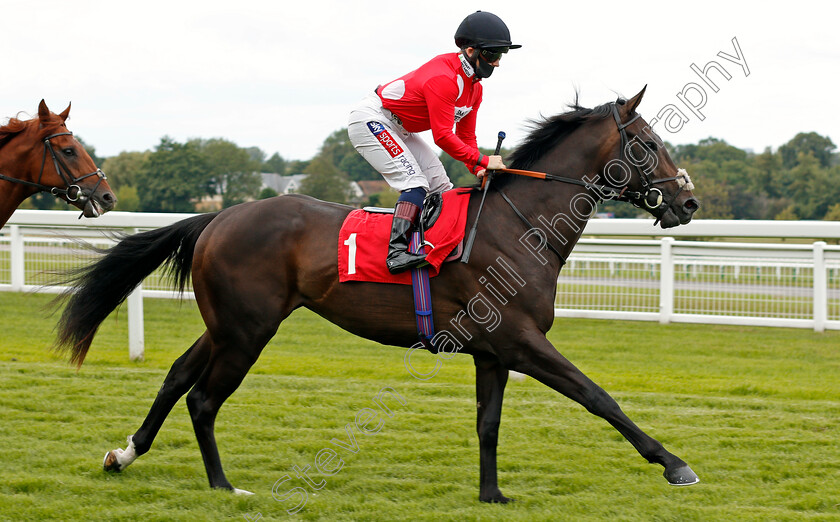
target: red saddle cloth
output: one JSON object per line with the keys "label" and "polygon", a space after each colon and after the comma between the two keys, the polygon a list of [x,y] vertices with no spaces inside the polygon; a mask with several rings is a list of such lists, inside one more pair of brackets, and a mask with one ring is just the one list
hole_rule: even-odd
{"label": "red saddle cloth", "polygon": [[[340,282],[356,281],[406,284],[411,285],[411,275],[410,271],[392,275],[387,269],[385,262],[387,254],[393,214],[373,213],[359,209],[351,212],[345,220],[339,233],[338,244],[338,265]],[[430,230],[425,231],[425,237],[429,276],[433,277],[437,275],[443,262],[463,239],[465,234],[467,211],[471,189],[453,189],[442,194],[443,200],[441,213]]]}

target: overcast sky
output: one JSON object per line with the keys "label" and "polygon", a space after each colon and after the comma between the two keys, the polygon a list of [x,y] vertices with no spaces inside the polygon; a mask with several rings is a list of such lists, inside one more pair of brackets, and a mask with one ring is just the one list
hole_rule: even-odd
{"label": "overcast sky", "polygon": [[[757,152],[783,144],[799,132],[815,131],[840,144],[840,25],[825,1],[719,2],[506,1],[458,2],[434,0],[413,1],[151,0],[140,2],[78,0],[0,0],[0,121],[17,114],[34,115],[41,97],[57,113],[73,102],[69,126],[102,156],[154,148],[165,134],[177,140],[220,137],[290,159],[311,159],[329,134],[345,126],[350,108],[374,87],[410,71],[437,54],[454,51],[453,33],[464,16],[478,9],[497,13],[509,26],[514,42],[524,46],[506,55],[492,77],[484,81],[485,94],[476,129],[480,146],[493,147],[498,130],[506,130],[509,148],[524,138],[527,119],[562,112],[579,89],[583,106],[591,106],[634,94],[649,85],[639,112],[649,121],[671,103],[689,119],[677,133],[669,132],[661,122],[654,127],[664,139],[679,145],[712,136]],[[708,72],[717,93],[691,70],[692,63],[701,69],[714,60],[732,77],[727,81],[719,71]],[[677,95],[685,90],[688,103],[700,104],[700,86],[706,97],[702,121]],[[745,66],[719,56],[720,51],[736,59],[735,37]]]}

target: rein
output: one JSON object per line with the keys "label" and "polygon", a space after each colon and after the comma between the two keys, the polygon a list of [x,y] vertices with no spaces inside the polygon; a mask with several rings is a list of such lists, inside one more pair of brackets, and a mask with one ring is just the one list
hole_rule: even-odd
{"label": "rein", "polygon": [[[107,178],[100,168],[91,173],[76,177],[70,176],[70,170],[66,165],[56,154],[49,139],[65,135],[73,135],[69,131],[50,135],[44,138],[44,148],[38,182],[33,182],[7,176],[0,173],[0,180],[3,180],[35,188],[42,192],[48,192],[56,197],[64,196],[69,202],[85,201],[96,192],[99,186]],[[43,175],[48,151],[49,151],[56,172],[65,184],[65,188],[40,184]],[[76,183],[95,175],[99,177],[92,190],[86,191]]]}

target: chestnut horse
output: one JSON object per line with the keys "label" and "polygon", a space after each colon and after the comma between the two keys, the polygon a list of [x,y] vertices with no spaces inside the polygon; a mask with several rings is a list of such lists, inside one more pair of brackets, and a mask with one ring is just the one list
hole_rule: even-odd
{"label": "chestnut horse", "polygon": [[6,125],[0,127],[0,229],[4,225],[18,206],[27,198],[38,192],[48,192],[81,209],[85,217],[96,217],[114,208],[116,199],[107,182],[104,173],[98,169],[84,147],[69,132],[65,123],[69,114],[70,106],[58,115],[52,113],[42,99],[38,111],[38,117],[28,120],[10,118]]}
{"label": "chestnut horse", "polygon": [[[676,168],[662,143],[636,111],[645,89],[631,99],[587,109],[574,105],[573,110],[539,123],[510,159],[512,167],[543,172],[542,180],[500,172],[489,187],[470,263],[449,263],[431,283],[435,324],[449,336],[434,339],[442,351],[467,353],[475,359],[478,412],[477,429],[480,446],[480,501],[509,502],[497,486],[496,452],[503,394],[510,369],[526,374],[585,406],[588,411],[609,421],[650,463],[659,463],[671,485],[689,485],[699,480],[687,464],[637,427],[608,395],[555,349],[545,337],[554,320],[554,299],[559,271],[581,234],[597,200],[612,196],[644,207],[666,228],[689,222],[698,206],[685,172]],[[187,403],[211,487],[235,490],[224,474],[214,436],[214,421],[221,405],[237,388],[283,320],[297,307],[306,307],[351,333],[388,345],[418,348],[411,286],[355,282],[340,284],[337,269],[338,232],[351,208],[296,194],[242,204],[216,213],[191,217],[171,226],[126,237],[94,263],[75,275],[73,291],[59,324],[58,344],[71,352],[71,360],[81,366],[98,326],[152,270],[165,263],[182,290],[191,273],[197,303],[207,328],[197,341],[173,364],[142,426],[129,438],[127,448],[106,453],[104,469],[120,471],[148,450],[172,407],[187,392]],[[480,197],[471,197],[467,227],[474,221]],[[497,299],[499,312],[489,325],[490,293]],[[485,297],[482,309],[475,304],[478,296]],[[453,325],[459,335],[441,329]],[[499,278],[489,285],[487,273]]]}

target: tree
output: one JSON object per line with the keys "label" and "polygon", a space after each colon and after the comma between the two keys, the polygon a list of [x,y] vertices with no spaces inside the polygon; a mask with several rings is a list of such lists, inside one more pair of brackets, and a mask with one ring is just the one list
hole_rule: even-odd
{"label": "tree", "polygon": [[387,189],[383,191],[372,194],[369,198],[368,205],[372,206],[385,207],[389,208],[395,206],[400,194],[394,190]]}
{"label": "tree", "polygon": [[822,136],[814,132],[807,133],[798,133],[795,137],[785,144],[779,147],[779,154],[781,155],[783,164],[786,168],[792,169],[797,165],[800,154],[810,154],[818,160],[820,166],[827,168],[831,166],[833,162],[833,151],[837,148],[830,138]]}
{"label": "tree", "polygon": [[831,205],[822,220],[833,221],[840,221],[840,203],[836,203]]}
{"label": "tree", "polygon": [[80,136],[75,136],[76,140],[82,145],[95,164],[99,167],[104,163],[105,159],[98,156],[95,151],[95,147],[86,143]]}
{"label": "tree", "polygon": [[274,153],[270,158],[263,163],[262,170],[269,173],[276,173],[282,175],[286,174],[287,163],[278,153]]}
{"label": "tree", "polygon": [[287,162],[286,173],[289,174],[297,174],[306,172],[311,161],[311,160],[307,161],[299,160],[294,160],[288,163]]}
{"label": "tree", "polygon": [[346,174],[349,179],[355,181],[380,179],[381,175],[357,152],[349,139],[346,128],[342,128],[334,132],[324,141],[318,155],[324,159],[330,162],[340,170]]}
{"label": "tree", "polygon": [[132,212],[139,211],[141,207],[138,191],[136,187],[129,185],[124,185],[119,188],[116,193],[118,201],[118,210]]}
{"label": "tree", "polygon": [[222,195],[224,208],[228,207],[257,197],[262,181],[258,171],[261,162],[254,159],[253,153],[239,147],[235,144],[227,140],[218,138],[207,140],[192,140],[204,158],[204,162],[207,167],[207,175],[213,187],[211,191]]}
{"label": "tree", "polygon": [[139,191],[140,207],[142,211],[168,212],[192,212],[194,208],[194,201],[207,194],[210,183],[206,161],[195,142],[179,143],[168,137],[161,138],[160,143],[150,155],[142,170],[139,171],[136,180],[137,186],[143,189]]}
{"label": "tree", "polygon": [[840,168],[828,169],[820,166],[817,159],[809,152],[801,153],[797,159],[797,165],[790,172],[794,182],[791,187],[796,214],[803,219],[822,219],[831,205],[840,200]]}
{"label": "tree", "polygon": [[47,192],[39,192],[26,199],[18,208],[25,209],[50,210],[67,210],[69,204]]}
{"label": "tree", "polygon": [[259,193],[257,197],[258,200],[267,199],[273,197],[278,196],[278,193],[273,189],[269,187],[264,187]]}
{"label": "tree", "polygon": [[705,219],[733,219],[731,199],[729,189],[726,184],[717,181],[711,178],[707,178],[696,182],[696,188],[694,191],[701,203],[701,207],[698,213],[698,217]]}
{"label": "tree", "polygon": [[308,166],[307,177],[303,179],[300,186],[299,193],[306,194],[325,201],[329,201],[346,204],[350,194],[349,185],[349,181],[346,175],[340,171],[331,163],[322,157],[318,156]]}
{"label": "tree", "polygon": [[788,180],[783,177],[783,167],[780,154],[774,154],[768,146],[763,153],[755,157],[753,163],[756,169],[756,177],[753,182],[757,185],[761,185],[770,197],[778,198],[786,195]]}
{"label": "tree", "polygon": [[789,205],[776,215],[775,220],[785,220],[794,221],[799,219],[797,216],[793,205]]}
{"label": "tree", "polygon": [[243,149],[248,155],[252,160],[258,164],[262,164],[265,162],[266,154],[258,147],[253,146],[249,147]]}
{"label": "tree", "polygon": [[353,181],[381,179],[381,174],[375,169],[354,149],[352,154],[345,155],[337,166],[342,171]]}
{"label": "tree", "polygon": [[148,151],[143,152],[121,152],[119,155],[110,157],[103,162],[102,169],[108,177],[108,182],[111,187],[116,190],[123,186],[132,186],[136,187],[136,179],[139,173],[144,167],[151,153]]}
{"label": "tree", "polygon": [[466,166],[461,162],[454,159],[446,153],[442,152],[439,157],[439,158],[445,169],[449,178],[455,186],[460,187],[475,185],[477,182],[477,178],[467,170]]}

